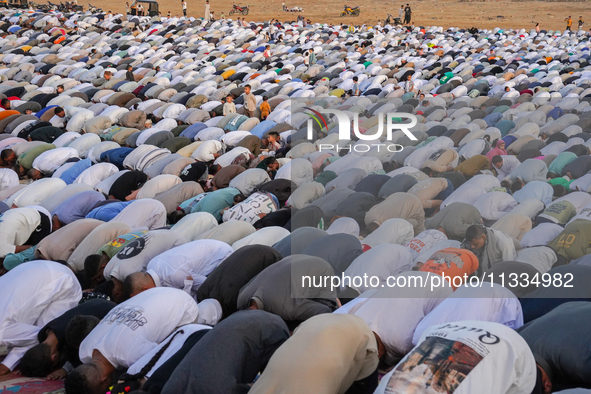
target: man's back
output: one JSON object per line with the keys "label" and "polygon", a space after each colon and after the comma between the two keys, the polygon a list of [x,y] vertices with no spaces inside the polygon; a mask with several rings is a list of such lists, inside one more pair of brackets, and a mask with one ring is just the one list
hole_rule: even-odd
{"label": "man's back", "polygon": [[80,346],[80,358],[83,363],[89,362],[92,358],[93,351],[97,350],[115,367],[128,367],[166,338],[175,328],[195,321],[198,314],[198,308],[196,302],[187,294],[181,290],[170,288],[152,288],[137,295],[115,307],[84,340]]}

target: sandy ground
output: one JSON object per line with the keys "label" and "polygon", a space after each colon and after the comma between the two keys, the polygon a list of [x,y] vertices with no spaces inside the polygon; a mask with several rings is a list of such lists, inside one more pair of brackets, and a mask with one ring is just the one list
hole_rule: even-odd
{"label": "sandy ground", "polygon": [[[575,27],[579,16],[589,19],[587,29],[591,28],[591,14],[588,2],[507,1],[467,2],[432,0],[430,1],[409,1],[413,11],[413,20],[416,25],[454,27],[468,28],[474,26],[482,28],[521,28],[532,29],[538,21],[542,29],[551,30],[563,30],[567,24],[563,20],[570,15]],[[361,15],[357,17],[340,17],[339,14],[346,1],[286,0],[286,6],[291,7],[298,6],[304,9],[303,15],[313,22],[332,23],[353,23],[357,25],[365,23],[375,23],[386,18],[389,13],[397,17],[401,3],[381,0],[348,0],[350,6],[361,6]],[[242,0],[241,5],[250,4],[251,10],[246,21],[261,21],[276,18],[282,21],[296,20],[298,13],[282,13],[282,2],[277,0],[249,2],[249,0]],[[124,12],[124,0],[89,0],[95,5],[114,12]],[[181,0],[162,0],[160,4],[160,10],[164,16],[170,10],[173,15],[182,15]],[[210,0],[212,11],[219,16],[222,10],[227,17],[232,7],[233,0]],[[188,15],[196,17],[203,17],[205,0],[188,0]],[[87,10],[87,0],[78,0]]]}

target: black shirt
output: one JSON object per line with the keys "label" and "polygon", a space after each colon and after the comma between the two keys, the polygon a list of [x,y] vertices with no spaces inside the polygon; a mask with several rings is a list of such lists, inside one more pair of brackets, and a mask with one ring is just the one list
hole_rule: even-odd
{"label": "black shirt", "polygon": [[[94,299],[77,306],[64,313],[60,316],[52,320],[39,331],[38,336],[39,342],[43,342],[47,337],[49,329],[52,331],[58,340],[60,353],[66,349],[66,329],[69,323],[75,316],[86,315],[94,316],[100,319],[104,318],[116,305],[114,302],[102,299]],[[77,360],[70,360],[76,362]]]}
{"label": "black shirt", "polygon": [[134,82],[135,80],[135,78],[133,72],[129,71],[127,71],[126,74],[126,80],[129,81]]}

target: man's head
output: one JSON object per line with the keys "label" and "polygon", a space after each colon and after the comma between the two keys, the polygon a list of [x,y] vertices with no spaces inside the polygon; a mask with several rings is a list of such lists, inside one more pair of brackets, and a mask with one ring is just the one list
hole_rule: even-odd
{"label": "man's head", "polygon": [[120,303],[126,300],[123,282],[115,278],[112,278],[112,288],[110,297],[114,302],[119,303]]}
{"label": "man's head", "polygon": [[479,225],[471,225],[466,231],[465,240],[470,244],[471,248],[475,250],[480,249],[485,245],[487,234],[486,236],[486,231],[484,227]]}
{"label": "man's head", "polygon": [[25,115],[31,115],[33,114],[33,110],[31,109],[25,109]]}
{"label": "man's head", "polygon": [[521,190],[524,185],[522,181],[518,178],[512,184],[510,189],[512,193],[514,193],[520,190]]}
{"label": "man's head", "polygon": [[430,178],[434,175],[435,175],[435,171],[428,167],[424,167],[420,169]]}
{"label": "man's head", "polygon": [[250,85],[246,85],[244,88],[244,93],[246,94],[250,94],[251,90],[251,86]]}
{"label": "man's head", "polygon": [[423,101],[425,98],[425,94],[423,93],[422,92],[419,96],[420,101]]}
{"label": "man's head", "polygon": [[22,374],[27,377],[44,377],[51,373],[58,363],[60,356],[56,348],[52,353],[51,347],[47,344],[42,342],[36,345],[27,351],[20,362],[19,367]]}
{"label": "man's head", "polygon": [[65,335],[66,343],[70,348],[75,349],[79,349],[81,343],[96,326],[100,323],[100,319],[94,316],[86,315],[78,315],[73,318],[69,322],[66,327]]}
{"label": "man's head", "polygon": [[27,173],[27,177],[32,180],[37,180],[42,178],[43,176],[43,175],[39,170],[32,168]]}
{"label": "man's head", "polygon": [[109,80],[111,79],[112,75],[113,74],[109,71],[105,71],[103,75],[103,78],[108,81]]}
{"label": "man's head", "polygon": [[413,76],[409,74],[408,76],[407,74],[407,80],[410,81],[412,77]]}
{"label": "man's head", "polygon": [[149,274],[145,272],[137,272],[126,276],[124,283],[124,290],[126,297],[132,297],[148,289],[156,287],[155,282]]}
{"label": "man's head", "polygon": [[353,81],[356,82],[358,82],[358,78],[356,75],[354,78],[353,76]]}
{"label": "man's head", "polygon": [[60,94],[64,92],[64,87],[63,85],[59,85],[56,89],[57,93]]}
{"label": "man's head", "polygon": [[13,165],[13,170],[18,174],[19,178],[24,178],[24,177],[26,174],[26,169],[21,165],[17,163]]}
{"label": "man's head", "polygon": [[546,369],[551,369],[546,361],[535,355],[536,363],[536,383],[532,392],[532,394],[550,394],[553,390],[552,379],[546,371]]}
{"label": "man's head", "polygon": [[128,65],[127,67],[127,71],[131,72],[133,68],[131,65]]}
{"label": "man's head", "polygon": [[553,195],[556,199],[557,198],[561,197],[567,194],[565,187],[561,185],[554,185],[553,188]]}
{"label": "man's head", "polygon": [[503,164],[503,160],[501,156],[499,155],[497,155],[492,158],[492,164],[498,169],[500,169],[501,168]]}
{"label": "man's head", "polygon": [[[95,254],[87,256],[84,262],[84,272],[87,280],[91,287],[93,288],[105,281],[104,274],[104,269],[109,261],[109,257],[104,253],[100,254]],[[54,218],[56,217],[54,214]]]}
{"label": "man's head", "polygon": [[507,92],[511,91],[510,90],[510,87],[508,86],[506,86],[504,90]]}
{"label": "man's head", "polygon": [[218,164],[213,164],[208,167],[208,174],[211,175],[215,175],[221,168],[222,167]]}
{"label": "man's head", "polygon": [[5,149],[0,152],[0,159],[2,163],[2,165],[7,166],[11,166],[15,163],[17,158],[15,152],[11,149]]}
{"label": "man's head", "polygon": [[279,168],[279,162],[274,158],[270,158],[267,163],[267,169],[270,171],[277,171]]}
{"label": "man's head", "polygon": [[66,394],[103,394],[108,391],[111,382],[109,377],[103,376],[100,366],[95,363],[81,365],[69,373],[65,381],[65,388]]}
{"label": "man's head", "polygon": [[58,216],[54,214],[52,217],[52,228],[54,232],[65,225],[60,221]]}
{"label": "man's head", "polygon": [[363,232],[363,233],[365,237],[369,235],[375,231],[381,225],[377,222],[372,222],[366,226]]}
{"label": "man's head", "polygon": [[226,98],[226,102],[228,103],[232,103],[233,99],[233,96],[232,95],[228,95]]}
{"label": "man's head", "polygon": [[54,114],[59,117],[61,118],[65,117],[65,110],[61,107],[56,107],[54,111]]}
{"label": "man's head", "polygon": [[278,132],[272,131],[273,132],[269,132],[267,137],[270,143],[276,142],[280,140],[280,136]]}
{"label": "man's head", "polygon": [[0,105],[5,109],[10,109],[10,100],[9,100],[5,98],[0,101]]}

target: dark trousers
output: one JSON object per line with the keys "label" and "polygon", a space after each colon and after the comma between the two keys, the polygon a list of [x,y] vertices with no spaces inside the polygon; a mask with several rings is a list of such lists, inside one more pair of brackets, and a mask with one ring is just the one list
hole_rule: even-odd
{"label": "dark trousers", "polygon": [[209,330],[205,329],[206,330],[201,330],[194,333],[189,336],[181,348],[155,371],[145,383],[142,390],[151,394],[159,394],[169,379],[171,375],[186,355],[193,347]]}

